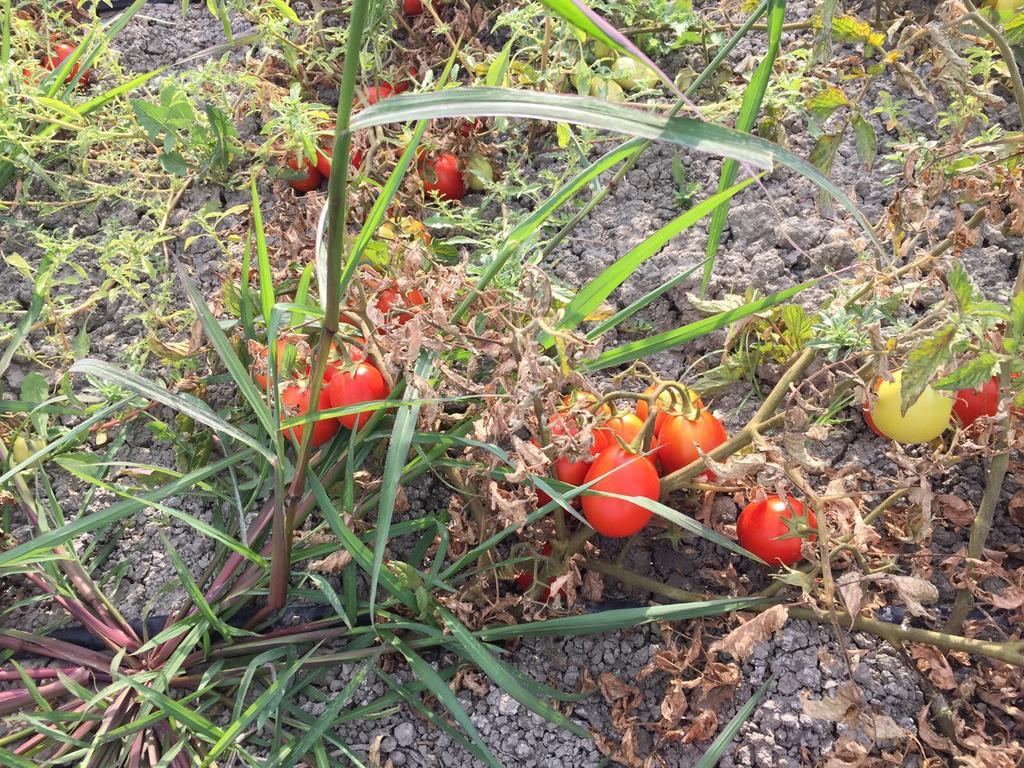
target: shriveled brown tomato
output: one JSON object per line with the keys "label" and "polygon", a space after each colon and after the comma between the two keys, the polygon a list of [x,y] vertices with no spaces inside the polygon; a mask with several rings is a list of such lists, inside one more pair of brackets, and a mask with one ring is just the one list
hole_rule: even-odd
{"label": "shriveled brown tomato", "polygon": [[[379,369],[368,361],[364,360],[341,368],[335,372],[328,386],[330,397],[330,403],[333,408],[341,408],[386,399],[390,391]],[[337,421],[351,430],[359,425],[365,425],[374,413],[373,408],[340,416]]]}
{"label": "shriveled brown tomato", "polygon": [[[659,432],[666,419],[670,416],[676,416],[683,415],[685,404],[681,399],[680,393],[670,390],[664,390],[658,396],[655,411],[655,435]],[[648,418],[649,410],[648,402],[644,400],[637,400],[635,407],[637,416],[644,422]],[[696,391],[686,389],[690,399],[690,404],[693,408],[702,409],[704,405]],[[652,397],[662,384],[656,383],[650,386],[644,391],[644,395]]]}
{"label": "shriveled brown tomato", "polygon": [[[55,45],[53,55],[48,57],[44,61],[44,66],[50,70],[56,70],[69,57],[75,52],[76,46],[63,42]],[[64,83],[71,83],[80,70],[80,63],[76,62],[72,67],[71,70],[65,78]],[[88,86],[91,78],[91,70],[86,70],[82,75],[79,81],[79,85],[83,88]]]}
{"label": "shriveled brown tomato", "polygon": [[[742,511],[737,521],[737,535],[740,545],[771,565],[793,565],[802,558],[801,547],[802,538],[796,534],[795,528],[801,523],[811,528],[816,527],[816,520],[812,511],[805,508],[803,503],[791,496],[784,500],[776,494],[747,505]],[[807,540],[812,541],[816,538],[814,534],[807,534]]]}
{"label": "shriveled brown tomato", "polygon": [[295,190],[301,192],[306,192],[314,190],[318,188],[323,178],[315,165],[305,161],[304,168],[300,169],[298,163],[294,157],[289,159],[288,164],[292,169],[298,173],[305,172],[305,175],[297,178],[289,179],[288,184]]}
{"label": "shriveled brown tomato", "polygon": [[960,389],[956,393],[956,399],[953,405],[953,412],[958,419],[965,428],[970,426],[979,418],[983,416],[991,417],[995,415],[998,410],[1000,397],[998,377],[994,377],[977,389],[969,388]]}
{"label": "shriveled brown tomato", "polygon": [[[397,283],[392,283],[392,285],[382,290],[378,297],[376,305],[378,310],[386,316],[393,307],[405,307],[409,308],[426,305],[426,300],[422,293],[415,287],[404,293],[399,292]],[[401,326],[412,319],[412,314],[404,311],[397,314],[397,321]]]}
{"label": "shriveled brown tomato", "polygon": [[[728,438],[725,428],[717,418],[706,409],[700,409],[696,419],[690,419],[685,416],[670,416],[663,423],[656,440],[658,458],[667,474],[682,468],[699,459],[702,453],[706,453],[725,442]],[[713,476],[709,471],[706,475]]]}
{"label": "shriveled brown tomato", "polygon": [[454,201],[460,200],[467,194],[458,159],[450,153],[442,153],[434,159],[421,162],[420,171],[425,193],[436,192],[440,197]]}
{"label": "shriveled brown tomato", "polygon": [[[606,449],[599,454],[588,471],[585,481],[591,483],[590,490],[658,500],[660,493],[660,483],[657,470],[648,458],[631,453],[616,445]],[[587,494],[583,496],[582,503],[584,514],[588,522],[598,533],[610,537],[626,537],[638,533],[648,522],[652,514],[649,510],[631,501]]]}
{"label": "shriveled brown tomato", "polygon": [[598,453],[608,447],[618,444],[616,436],[627,445],[631,444],[643,430],[644,422],[635,414],[631,412],[622,412],[606,420],[598,427],[593,430],[593,452]]}
{"label": "shriveled brown tomato", "polygon": [[[282,419],[293,417],[297,415],[304,416],[309,413],[309,391],[307,387],[302,385],[293,383],[285,387],[281,393],[281,400],[283,408],[281,415]],[[334,419],[321,419],[313,423],[312,445],[318,447],[329,441],[336,433],[338,429],[338,422]],[[327,409],[332,405],[326,387],[322,387],[318,399],[318,405],[314,413]],[[288,434],[301,444],[305,425],[299,425],[288,429]]]}

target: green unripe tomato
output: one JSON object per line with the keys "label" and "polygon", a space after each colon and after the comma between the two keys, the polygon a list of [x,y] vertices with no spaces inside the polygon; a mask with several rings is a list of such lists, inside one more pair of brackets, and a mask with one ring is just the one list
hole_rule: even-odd
{"label": "green unripe tomato", "polygon": [[484,155],[474,154],[469,160],[466,167],[466,177],[469,188],[474,191],[483,191],[487,186],[493,182],[494,175],[492,165]]}
{"label": "green unripe tomato", "polygon": [[906,444],[925,443],[941,435],[949,426],[954,402],[952,398],[927,386],[918,399],[905,413],[901,415],[901,388],[902,370],[893,373],[893,382],[880,381],[876,388],[877,397],[871,410],[871,420],[881,433],[898,442]]}
{"label": "green unripe tomato", "polygon": [[599,59],[610,57],[613,52],[612,48],[600,40],[594,40],[593,45],[593,49],[595,56]]}
{"label": "green unripe tomato", "polygon": [[658,81],[657,76],[646,67],[629,56],[622,56],[616,59],[611,69],[611,78],[622,88],[628,90],[635,90],[641,88],[652,88]]}
{"label": "green unripe tomato", "polygon": [[590,94],[596,97],[603,98],[608,101],[618,103],[624,101],[625,97],[623,90],[614,80],[608,80],[600,76],[596,75],[591,79],[590,90]]}

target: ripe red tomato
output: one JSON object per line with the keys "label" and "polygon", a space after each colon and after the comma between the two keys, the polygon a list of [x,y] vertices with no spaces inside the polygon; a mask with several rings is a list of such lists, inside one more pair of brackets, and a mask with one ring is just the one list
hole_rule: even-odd
{"label": "ripe red tomato", "polygon": [[[574,461],[565,456],[559,456],[554,463],[555,476],[560,481],[569,485],[577,486],[582,484],[591,465],[591,461],[579,460]],[[548,428],[550,433],[554,435],[574,435],[578,433],[579,427],[575,420],[562,413],[557,413],[548,420]],[[551,501],[550,496],[542,490],[536,489],[538,503],[541,507]],[[540,445],[535,439],[534,444]]]}
{"label": "ripe red tomato", "polygon": [[[658,396],[655,419],[655,435],[659,432],[666,418],[670,416],[677,416],[682,415],[683,404],[678,398],[678,392],[674,397],[671,391],[665,390]],[[636,414],[642,421],[646,421],[649,412],[648,403],[644,400],[637,400],[635,406]],[[703,409],[704,405],[697,393],[692,390],[688,390],[690,397],[691,404],[694,408]],[[655,382],[644,391],[644,395],[653,396],[661,384]]]}
{"label": "ripe red tomato", "polygon": [[[801,521],[811,528],[817,525],[813,511],[805,508],[803,503],[791,496],[785,500],[773,494],[764,499],[750,503],[742,511],[737,521],[737,534],[740,545],[766,562],[773,565],[793,565],[801,559],[801,543],[803,539],[799,537],[779,538],[791,532],[787,520]],[[806,538],[811,542],[817,537],[810,533]]]}
{"label": "ripe red tomato", "polygon": [[[266,390],[268,385],[269,360],[267,347],[263,347],[259,352],[255,354],[251,370],[254,380],[262,390]],[[297,355],[293,355],[292,366],[286,365],[286,355],[288,343],[285,339],[278,339],[276,345],[276,353],[277,367],[279,379],[291,374]]]}
{"label": "ripe red tomato", "polygon": [[631,444],[643,430],[644,422],[635,414],[631,412],[623,412],[605,421],[601,426],[593,429],[593,452],[597,453],[613,445],[617,445],[616,434],[627,445]]}
{"label": "ripe red tomato", "polygon": [[[283,408],[281,415],[283,421],[285,417],[300,415],[305,416],[309,411],[309,391],[307,387],[296,384],[290,384],[281,392],[281,400]],[[318,447],[327,442],[334,436],[338,429],[338,422],[334,419],[322,419],[313,423],[313,432],[312,443],[314,447]],[[331,402],[327,389],[322,386],[319,396],[316,412],[330,408]],[[288,434],[294,439],[301,443],[303,436],[304,425],[287,429]]]}
{"label": "ripe red tomato", "polygon": [[333,137],[327,136],[323,136],[320,142],[320,148],[317,152],[316,169],[324,179],[329,179],[331,173],[333,149]]}
{"label": "ripe red tomato", "polygon": [[447,153],[442,153],[434,160],[421,163],[420,170],[425,193],[436,192],[443,198],[456,201],[463,198],[466,191],[458,160],[454,155]]}
{"label": "ripe red tomato", "polygon": [[[331,407],[337,408],[386,399],[390,391],[380,371],[369,361],[360,361],[351,366],[343,368],[335,372],[328,386]],[[374,413],[372,408],[359,412],[338,417],[338,422],[351,429],[356,428],[358,424],[365,424]]]}
{"label": "ripe red tomato", "polygon": [[[343,357],[338,351],[337,347],[332,343],[328,356],[328,361],[323,378],[324,385],[328,385],[332,381],[334,377],[345,365],[358,362],[364,359],[363,349],[353,344],[347,345],[346,352],[346,356]],[[312,375],[312,359],[305,369],[307,380]]]}
{"label": "ripe red tomato", "polygon": [[[59,43],[54,48],[54,55],[46,58],[43,65],[50,70],[55,70],[70,56],[75,52],[76,46],[66,43]],[[80,62],[76,62],[64,80],[65,84],[70,83],[78,73],[80,68]],[[80,86],[84,88],[88,85],[91,77],[91,70],[86,70],[82,75],[79,81]]]}
{"label": "ripe red tomato", "polygon": [[[401,295],[395,282],[380,292],[376,305],[377,309],[386,316],[394,305],[409,307],[421,306],[426,304],[426,300],[417,287]],[[397,321],[401,326],[412,319],[412,315],[408,312],[400,312],[397,317]]]}
{"label": "ripe red tomato", "polygon": [[403,6],[404,14],[412,16],[422,14],[424,9],[422,0],[404,0]]}
{"label": "ripe red tomato", "polygon": [[[323,178],[318,170],[316,165],[312,164],[307,160],[305,163],[305,176],[288,180],[288,184],[297,191],[302,192],[306,192],[314,190],[318,188]],[[293,157],[288,160],[288,165],[297,172],[301,172],[295,158]]]}
{"label": "ripe red tomato", "polygon": [[474,135],[482,132],[486,130],[486,124],[482,118],[476,118],[472,120],[464,119],[458,122],[455,129],[458,135],[468,138]]}
{"label": "ripe red tomato", "polygon": [[998,409],[1000,396],[998,377],[994,377],[979,389],[966,388],[956,391],[956,399],[953,405],[953,412],[964,427],[969,427],[981,416],[994,416]]}
{"label": "ripe red tomato", "polygon": [[[719,420],[709,410],[701,409],[696,419],[692,420],[682,416],[670,416],[664,421],[656,439],[657,455],[666,473],[671,473],[686,466],[700,458],[701,452],[706,453],[725,442],[728,438],[727,432]],[[714,475],[708,471],[707,476]]]}
{"label": "ripe red tomato", "polygon": [[378,86],[370,86],[366,88],[365,93],[366,100],[369,105],[374,105],[380,100],[390,97],[394,92],[393,87],[388,83],[383,83]]}
{"label": "ripe red tomato", "polygon": [[[586,483],[597,480],[589,489],[657,500],[660,494],[660,483],[657,470],[648,458],[630,453],[618,446],[612,446],[601,452],[594,461],[585,478]],[[646,525],[652,514],[649,510],[631,501],[584,494],[582,502],[584,514],[588,522],[598,533],[610,537],[626,537],[636,534]],[[602,480],[596,479],[605,475]]]}

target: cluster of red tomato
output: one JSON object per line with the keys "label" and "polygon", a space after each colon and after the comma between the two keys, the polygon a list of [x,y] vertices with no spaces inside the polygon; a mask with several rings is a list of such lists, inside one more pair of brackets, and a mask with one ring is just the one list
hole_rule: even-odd
{"label": "cluster of red tomato", "polygon": [[[349,344],[342,355],[332,344],[331,355],[324,375],[315,413],[331,408],[343,408],[386,399],[390,392],[390,388],[377,366],[365,357],[363,348],[354,344]],[[282,420],[294,416],[307,416],[310,412],[310,398],[309,379],[312,372],[310,363],[304,366],[304,375],[298,375],[295,364],[289,368],[285,362],[289,342],[283,339],[277,341],[276,353],[279,376],[287,381],[281,388]],[[426,303],[424,296],[415,288],[405,293],[400,292],[395,284],[380,291],[376,303],[377,309],[385,315],[394,314],[397,324],[404,324],[412,318],[411,310]],[[319,419],[313,423],[312,445],[317,448],[332,439],[340,426],[355,430],[367,423],[375,410],[370,408],[340,416],[336,419]],[[268,386],[267,365],[267,353],[265,348],[254,364],[253,377],[257,384],[266,391]],[[286,431],[295,441],[302,442],[304,426],[296,426]]]}
{"label": "cluster of red tomato", "polygon": [[[455,201],[461,200],[466,194],[466,186],[458,159],[450,153],[439,153],[435,158],[429,158],[420,153],[418,162],[419,173],[426,193],[436,192],[442,198]],[[306,174],[289,180],[289,185],[297,191],[306,192],[317,189],[325,179],[329,179],[332,165],[333,137],[325,135],[317,152],[316,161],[304,160],[304,168],[300,168],[299,161],[293,156],[287,161],[293,171]],[[402,93],[411,87],[410,81],[401,81],[393,85],[386,82],[379,85],[366,87],[364,97],[367,104],[372,105],[395,94]],[[354,149],[351,154],[350,161],[353,167],[357,169],[362,167],[363,155],[362,150]],[[410,68],[409,75],[414,78],[418,73],[416,68]],[[360,107],[358,99],[354,108]]]}
{"label": "cluster of red tomato", "polygon": [[[665,388],[658,396],[654,411],[653,437],[649,453],[640,452],[638,443],[650,411],[647,400],[638,399],[635,412],[626,411],[613,413],[608,405],[598,405],[594,395],[578,395],[565,401],[565,409],[547,420],[551,435],[573,435],[579,432],[579,425],[569,411],[576,402],[592,400],[601,423],[593,430],[592,458],[575,460],[560,455],[554,462],[555,477],[562,482],[576,486],[588,483],[591,490],[609,494],[647,498],[656,501],[660,496],[660,475],[681,469],[727,440],[727,434],[722,424],[704,405],[696,394],[688,391],[685,399]],[[626,537],[636,534],[645,527],[652,514],[650,510],[627,499],[596,495],[584,495],[581,502],[585,518],[597,532],[610,537]],[[645,392],[645,396],[653,397],[660,385],[656,383]],[[545,504],[549,500],[546,494],[538,491],[538,501]]]}

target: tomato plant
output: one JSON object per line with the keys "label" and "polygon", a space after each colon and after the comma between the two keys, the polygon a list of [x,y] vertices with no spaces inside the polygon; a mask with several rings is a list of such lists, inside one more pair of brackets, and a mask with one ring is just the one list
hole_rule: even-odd
{"label": "tomato plant", "polygon": [[[802,558],[801,547],[802,538],[797,533],[800,522],[813,529],[816,525],[815,515],[803,503],[791,496],[784,500],[775,494],[749,504],[743,509],[737,521],[737,534],[740,545],[766,562],[773,565],[793,565]],[[805,537],[810,541],[815,540],[816,536],[812,533]]]}
{"label": "tomato plant", "polygon": [[[50,70],[56,70],[69,57],[75,52],[76,46],[69,43],[58,43],[54,48],[54,52],[53,56],[47,57],[44,62],[44,66]],[[80,63],[76,62],[64,80],[64,84],[71,83],[80,70]],[[91,71],[86,69],[79,81],[79,85],[84,88],[88,85],[91,78]]]}
{"label": "tomato plant", "polygon": [[426,193],[436,192],[440,197],[455,201],[460,200],[466,195],[466,190],[458,160],[455,156],[449,153],[441,153],[432,161],[428,160],[420,163],[420,171],[423,182],[423,186]]}
{"label": "tomato plant", "polygon": [[[658,395],[655,410],[655,435],[659,432],[665,421],[670,416],[682,416],[686,405],[682,400],[679,393],[666,389]],[[647,400],[636,400],[635,410],[638,417],[644,422],[648,418],[649,406]],[[689,405],[696,409],[702,409],[704,405],[697,393],[687,388],[686,391],[689,397]],[[643,394],[651,398],[662,384],[657,382],[647,388]]]}
{"label": "tomato plant", "polygon": [[[650,459],[629,452],[618,446],[613,446],[604,450],[596,457],[585,478],[585,482],[595,481],[590,490],[658,500],[660,495],[660,483],[657,470]],[[645,527],[653,512],[631,501],[587,494],[583,496],[582,504],[585,517],[596,532],[609,537],[626,537],[636,534]]]}
{"label": "tomato plant", "polygon": [[956,393],[956,397],[953,407],[953,412],[964,427],[969,427],[980,417],[985,416],[990,417],[995,415],[998,409],[1000,397],[998,377],[994,377],[977,389],[969,388],[960,389]]}
{"label": "tomato plant", "polygon": [[[657,455],[665,472],[670,473],[682,468],[699,459],[702,453],[706,453],[725,442],[728,438],[727,432],[719,420],[708,409],[700,409],[695,420],[682,416],[670,416],[664,421],[656,439]],[[706,476],[714,477],[709,471]]]}
{"label": "tomato plant", "polygon": [[[283,408],[281,415],[282,419],[297,415],[306,416],[309,412],[309,391],[307,387],[296,383],[291,383],[281,391],[281,400]],[[322,419],[313,423],[313,432],[312,443],[314,447],[318,447],[327,442],[335,435],[338,429],[338,422],[334,419]],[[318,403],[315,413],[331,407],[331,401],[326,388],[322,388],[319,394]],[[301,443],[303,436],[304,425],[288,428],[288,433],[292,438]]]}
{"label": "tomato plant", "polygon": [[644,422],[633,412],[623,412],[612,417],[593,430],[594,445],[593,450],[595,454],[605,449],[617,444],[616,435],[627,445],[631,444],[643,430]]}
{"label": "tomato plant", "polygon": [[895,371],[891,382],[879,381],[876,387],[877,396],[871,408],[870,415],[875,426],[887,437],[901,443],[911,444],[927,442],[939,436],[949,426],[954,400],[928,386],[905,414],[901,413],[901,391],[902,371]]}
{"label": "tomato plant", "polygon": [[[333,376],[328,386],[331,407],[338,408],[352,406],[362,403],[386,399],[390,390],[378,368],[368,361],[359,361],[350,366],[341,367]],[[338,421],[343,425],[351,429],[356,428],[358,424],[365,424],[373,413],[373,408],[355,413],[339,416]]]}
{"label": "tomato plant", "polygon": [[[380,292],[376,304],[378,310],[386,316],[394,306],[413,308],[413,307],[426,305],[426,299],[418,288],[413,288],[407,292],[400,293],[396,284],[394,283]],[[408,312],[400,312],[397,317],[397,321],[401,326],[412,319],[412,314]]]}
{"label": "tomato plant", "polygon": [[314,190],[318,188],[323,179],[316,166],[305,161],[305,168],[300,170],[297,160],[293,157],[289,159],[288,164],[292,169],[298,173],[305,171],[305,176],[301,176],[288,180],[288,184],[295,190],[301,192],[306,192]]}

